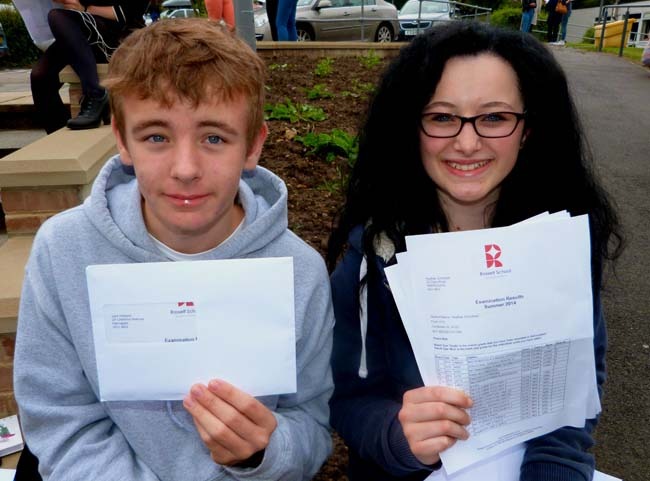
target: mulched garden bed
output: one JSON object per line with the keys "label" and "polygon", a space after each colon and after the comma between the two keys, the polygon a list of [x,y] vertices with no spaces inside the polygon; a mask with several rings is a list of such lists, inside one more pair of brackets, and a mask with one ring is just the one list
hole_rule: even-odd
{"label": "mulched garden bed", "polygon": [[[285,180],[289,192],[289,227],[323,255],[334,216],[342,204],[345,181],[355,154],[352,138],[356,136],[371,94],[387,61],[371,52],[363,56],[314,59],[306,55],[283,58],[277,55],[266,61],[269,72],[267,92],[267,115],[270,132],[260,162]],[[314,480],[333,481],[346,480],[347,451],[341,440],[335,434],[333,454]],[[310,135],[317,137],[318,153],[311,153],[316,149],[298,141]]]}

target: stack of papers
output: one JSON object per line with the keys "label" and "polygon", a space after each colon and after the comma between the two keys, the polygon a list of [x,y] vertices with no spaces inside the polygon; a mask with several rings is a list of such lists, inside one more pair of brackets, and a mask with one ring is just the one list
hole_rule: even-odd
{"label": "stack of papers", "polygon": [[407,251],[397,255],[397,264],[385,270],[425,384],[455,387],[469,394],[474,402],[468,440],[459,442],[441,454],[446,474],[450,475],[529,440],[565,426],[583,427],[586,419],[595,417],[600,411],[593,350],[593,315],[588,216],[571,217],[565,212],[541,215],[510,227],[406,237]]}

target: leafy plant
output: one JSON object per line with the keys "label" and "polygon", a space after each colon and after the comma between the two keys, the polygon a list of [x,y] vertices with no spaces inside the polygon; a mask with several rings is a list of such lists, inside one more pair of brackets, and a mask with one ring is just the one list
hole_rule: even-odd
{"label": "leafy plant", "polygon": [[509,7],[501,8],[492,12],[490,16],[490,24],[513,29],[519,29],[521,21],[521,6],[507,6]]}
{"label": "leafy plant", "polygon": [[314,74],[319,77],[324,77],[329,75],[332,73],[334,60],[333,58],[322,58],[318,63],[315,68]]}
{"label": "leafy plant", "polygon": [[310,100],[331,98],[334,97],[334,94],[328,90],[324,84],[315,84],[311,89],[307,89],[306,92],[307,98]]}
{"label": "leafy plant", "polygon": [[344,176],[339,166],[336,166],[336,177],[332,179],[326,179],[319,185],[316,187],[320,190],[324,190],[332,194],[336,194],[344,189],[346,185],[347,181],[347,176]]}
{"label": "leafy plant", "polygon": [[293,123],[301,120],[304,121],[323,121],[328,117],[322,108],[306,104],[293,103],[289,98],[286,98],[284,103],[270,104],[266,104],[264,109],[266,120],[287,120]]}
{"label": "leafy plant", "polygon": [[381,61],[381,57],[373,50],[367,53],[369,54],[359,57],[360,64],[364,67],[368,69],[372,69],[379,65]]}
{"label": "leafy plant", "polygon": [[16,10],[10,9],[4,9],[0,11],[0,23],[3,27],[6,36],[8,49],[8,54],[0,58],[0,68],[15,67],[28,67],[39,57],[40,52],[31,39],[23,21],[20,15]]}
{"label": "leafy plant", "polygon": [[595,28],[593,27],[589,27],[585,32],[583,35],[582,40],[583,43],[594,44],[595,42]]}
{"label": "leafy plant", "polygon": [[270,71],[279,70],[283,70],[285,69],[290,65],[286,63],[282,64],[273,63],[275,64],[269,64],[268,68]]}
{"label": "leafy plant", "polygon": [[297,136],[293,139],[307,147],[310,148],[309,154],[324,157],[327,162],[333,162],[336,156],[340,156],[346,159],[349,166],[353,166],[356,161],[358,154],[358,137],[351,135],[340,129],[333,129],[328,133],[317,133],[311,132],[303,136]]}

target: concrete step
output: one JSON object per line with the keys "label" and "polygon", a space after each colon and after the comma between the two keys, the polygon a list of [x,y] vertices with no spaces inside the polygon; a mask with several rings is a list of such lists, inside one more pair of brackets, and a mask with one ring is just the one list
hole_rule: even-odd
{"label": "concrete step", "polygon": [[33,142],[46,136],[45,130],[41,129],[14,129],[10,130],[0,130],[0,158],[1,158]]}
{"label": "concrete step", "polygon": [[[36,111],[30,91],[21,90],[23,91],[4,91],[0,92],[0,130],[34,129],[39,128],[36,118]],[[60,94],[65,104],[69,107],[69,100],[68,87],[66,85],[61,89]]]}

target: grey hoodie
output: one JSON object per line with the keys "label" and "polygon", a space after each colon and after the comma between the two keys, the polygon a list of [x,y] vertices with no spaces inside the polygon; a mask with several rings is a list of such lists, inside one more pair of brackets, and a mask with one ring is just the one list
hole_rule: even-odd
{"label": "grey hoodie", "polygon": [[28,264],[21,299],[14,365],[15,392],[27,444],[39,459],[44,480],[86,481],[211,480],[310,480],[331,451],[327,403],[332,390],[330,361],[333,320],[328,278],[321,256],[287,229],[287,189],[280,178],[260,167],[242,176],[238,197],[247,215],[239,231],[203,259],[247,258],[293,256],[294,266],[297,373],[298,393],[258,398],[275,413],[277,424],[261,464],[255,468],[229,468],[214,464],[182,402],[100,402],[85,274],[86,266],[96,264],[165,261],[150,239],[143,221],[137,180],[123,171],[119,157],[114,157],[102,168],[85,203],[51,218],[39,229]]}

